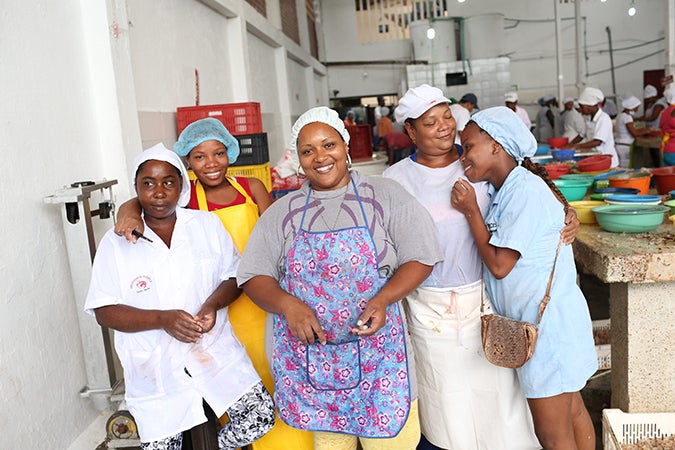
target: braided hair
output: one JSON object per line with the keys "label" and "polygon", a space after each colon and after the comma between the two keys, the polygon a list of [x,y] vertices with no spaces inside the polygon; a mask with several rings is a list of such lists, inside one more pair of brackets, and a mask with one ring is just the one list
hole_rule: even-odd
{"label": "braided hair", "polygon": [[525,157],[522,162],[522,166],[530,171],[544,180],[554,194],[563,205],[565,214],[567,213],[571,206],[569,204],[567,200],[555,184],[550,178],[548,173],[544,166],[540,164],[533,162],[529,157]]}

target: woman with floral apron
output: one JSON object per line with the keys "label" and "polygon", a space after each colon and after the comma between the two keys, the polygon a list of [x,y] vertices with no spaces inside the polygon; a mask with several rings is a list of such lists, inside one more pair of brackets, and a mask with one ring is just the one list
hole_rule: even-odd
{"label": "woman with floral apron", "polygon": [[394,182],[377,177],[365,177],[349,171],[348,150],[349,135],[335,111],[319,106],[301,116],[293,127],[291,147],[309,181],[298,191],[278,199],[259,220],[250,238],[238,272],[238,281],[254,302],[274,315],[272,360],[276,403],[282,420],[295,428],[314,431],[314,449],[356,449],[358,438],[363,449],[414,449],[419,439],[419,426],[416,410],[417,391],[412,350],[408,343],[404,319],[398,301],[424,279],[441,256],[431,218],[421,205]]}

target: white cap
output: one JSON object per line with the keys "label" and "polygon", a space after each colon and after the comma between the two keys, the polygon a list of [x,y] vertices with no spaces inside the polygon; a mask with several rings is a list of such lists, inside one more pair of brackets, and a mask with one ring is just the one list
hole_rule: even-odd
{"label": "white cap", "polygon": [[397,122],[402,123],[409,118],[416,119],[422,115],[432,107],[442,103],[450,103],[450,100],[446,98],[441,90],[435,87],[430,86],[426,84],[422,84],[421,86],[409,89],[399,101],[399,104],[395,110],[394,114]]}
{"label": "white cap", "polygon": [[564,99],[563,97],[562,104],[564,105],[570,102],[574,102],[574,98],[572,97],[565,97]]}
{"label": "white cap", "polygon": [[517,92],[507,92],[505,95],[505,102],[514,103],[518,101],[518,96]]}
{"label": "white cap", "polygon": [[599,89],[591,87],[586,87],[582,92],[578,99],[579,104],[582,105],[594,106],[601,102],[604,98],[603,92]]}
{"label": "white cap", "polygon": [[666,100],[669,105],[675,104],[675,86],[670,87],[664,91],[664,96]]}
{"label": "white cap", "polygon": [[652,85],[648,85],[644,87],[643,99],[644,98],[649,98],[657,96],[657,88]]}
{"label": "white cap", "polygon": [[140,166],[145,162],[151,160],[156,160],[166,162],[177,168],[180,172],[182,179],[182,183],[181,192],[178,201],[178,206],[185,207],[189,203],[191,186],[187,171],[180,157],[173,151],[167,149],[161,142],[141,152],[135,158],[133,164],[132,178],[135,184],[137,172]]}
{"label": "white cap", "polygon": [[551,95],[545,95],[542,99],[543,103],[546,103],[550,101],[555,100],[555,96]]}
{"label": "white cap", "polygon": [[632,95],[631,95],[622,100],[621,104],[623,109],[630,110],[634,109],[640,106],[641,102],[638,98]]}

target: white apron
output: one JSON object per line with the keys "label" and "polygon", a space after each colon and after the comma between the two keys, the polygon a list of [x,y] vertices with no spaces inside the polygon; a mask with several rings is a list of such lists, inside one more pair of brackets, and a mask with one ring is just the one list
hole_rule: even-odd
{"label": "white apron", "polygon": [[530,411],[519,385],[515,370],[494,366],[485,359],[480,336],[480,321],[481,281],[457,288],[442,288],[420,287],[408,296],[404,302],[416,360],[419,392],[419,413],[422,433],[433,445],[450,450],[525,450],[541,448],[535,436]]}

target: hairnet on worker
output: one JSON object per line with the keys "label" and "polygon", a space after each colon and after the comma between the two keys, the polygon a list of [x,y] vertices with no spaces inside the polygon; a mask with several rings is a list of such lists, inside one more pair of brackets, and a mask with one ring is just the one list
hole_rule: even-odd
{"label": "hairnet on worker", "polygon": [[623,109],[630,110],[637,108],[640,106],[641,102],[638,98],[632,95],[622,99],[622,100],[621,104]]}
{"label": "hairnet on worker", "polygon": [[206,118],[194,122],[188,125],[181,133],[178,140],[174,146],[174,151],[181,156],[187,156],[193,148],[204,142],[211,140],[215,140],[220,142],[226,147],[229,165],[235,163],[240,153],[239,142],[235,139],[221,122],[213,118]]}
{"label": "hairnet on worker", "polygon": [[343,122],[336,111],[324,106],[319,106],[311,109],[302,114],[296,121],[293,126],[291,132],[291,140],[289,146],[291,151],[291,155],[297,166],[299,159],[297,153],[297,140],[301,130],[306,125],[310,123],[319,122],[326,124],[334,128],[341,136],[345,143],[349,144],[350,136]]}
{"label": "hairnet on worker", "polygon": [[672,86],[664,91],[664,97],[665,97],[668,104],[671,105],[675,104],[675,86]]}
{"label": "hairnet on worker", "polygon": [[135,186],[136,180],[136,176],[140,166],[144,163],[150,160],[155,160],[167,162],[177,168],[181,174],[182,182],[181,190],[177,206],[184,207],[188,205],[190,197],[190,182],[187,171],[181,159],[176,152],[171,151],[165,147],[161,142],[141,152],[134,160],[132,172],[132,176]]}
{"label": "hairnet on worker", "polygon": [[530,157],[534,155],[537,149],[537,143],[534,136],[519,117],[510,109],[504,106],[499,106],[483,110],[473,115],[471,119],[474,122],[504,148],[504,150],[520,164],[525,157]]}

